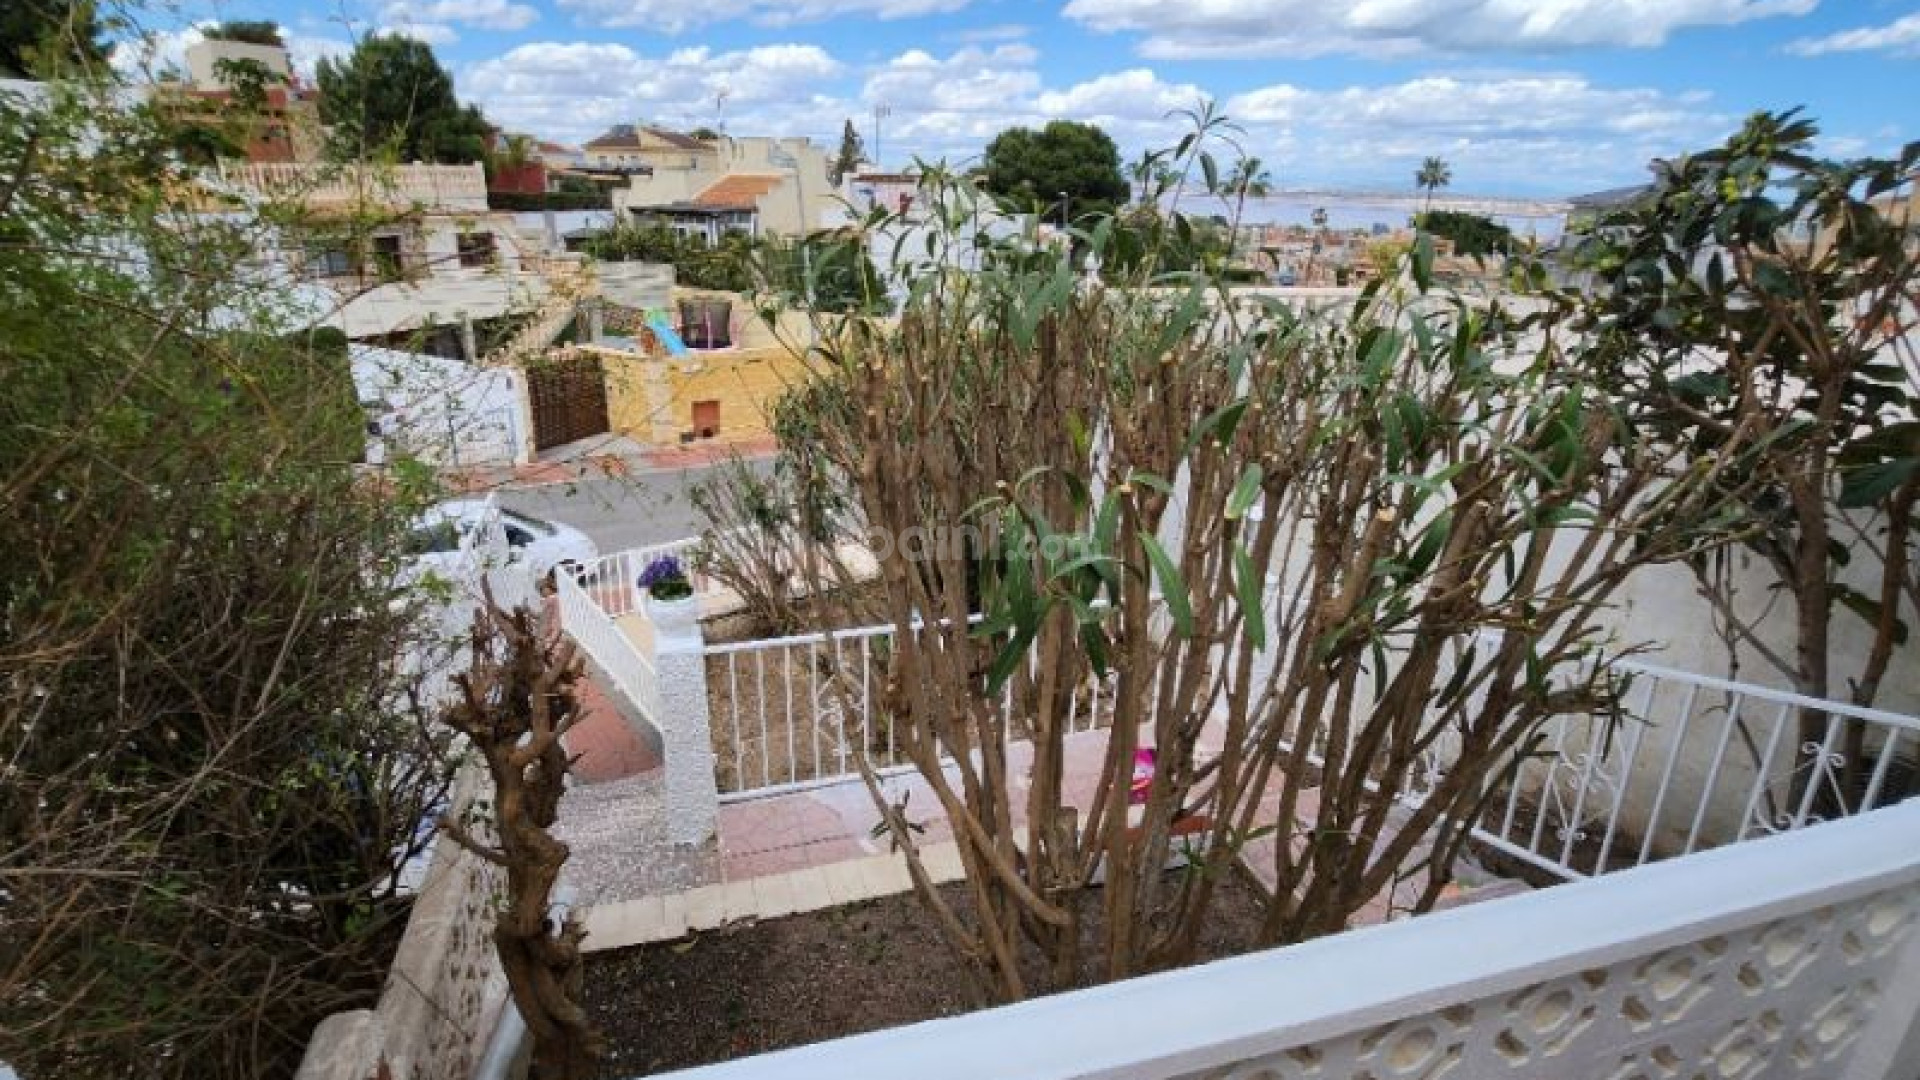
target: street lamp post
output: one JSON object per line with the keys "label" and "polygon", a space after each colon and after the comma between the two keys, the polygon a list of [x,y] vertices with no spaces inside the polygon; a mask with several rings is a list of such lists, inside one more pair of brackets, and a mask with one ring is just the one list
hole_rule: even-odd
{"label": "street lamp post", "polygon": [[1062,229],[1069,228],[1071,223],[1070,208],[1070,193],[1063,191],[1057,192],[1062,201]]}
{"label": "street lamp post", "polygon": [[885,103],[877,103],[873,108],[874,124],[874,152],[873,159],[875,167],[882,167],[881,145],[882,141],[882,121],[891,115],[890,107]]}

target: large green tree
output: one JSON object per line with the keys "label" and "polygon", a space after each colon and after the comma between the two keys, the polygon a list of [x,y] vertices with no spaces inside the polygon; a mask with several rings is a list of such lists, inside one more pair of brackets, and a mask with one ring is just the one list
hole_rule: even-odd
{"label": "large green tree", "polygon": [[272,20],[227,20],[205,31],[207,38],[273,47],[285,45],[283,33],[278,23]]}
{"label": "large green tree", "polygon": [[1416,217],[1419,227],[1437,236],[1452,240],[1456,254],[1471,256],[1504,253],[1510,250],[1514,236],[1508,227],[1485,216],[1466,212],[1442,211],[1425,211]]}
{"label": "large green tree", "polygon": [[354,161],[373,154],[390,154],[402,161],[465,163],[483,160],[487,147],[487,123],[476,108],[459,104],[450,74],[442,67],[427,44],[403,35],[375,35],[362,39],[345,60],[322,59],[317,69],[321,115],[330,130],[330,149],[336,157]]}
{"label": "large green tree", "polygon": [[65,65],[96,64],[104,62],[107,52],[102,40],[102,29],[90,0],[9,0],[0,6],[0,76],[24,77],[51,74],[50,68]]}
{"label": "large green tree", "polygon": [[1038,131],[1023,127],[1011,128],[997,135],[987,147],[984,160],[985,185],[989,191],[1028,207],[1047,207],[1052,214],[1075,217],[1096,213],[1108,213],[1128,200],[1130,191],[1122,171],[1118,150],[1112,139],[1096,125],[1057,119]]}

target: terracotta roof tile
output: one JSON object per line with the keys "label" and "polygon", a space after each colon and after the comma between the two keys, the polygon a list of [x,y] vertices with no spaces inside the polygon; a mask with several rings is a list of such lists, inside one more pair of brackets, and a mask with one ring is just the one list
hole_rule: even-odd
{"label": "terracotta roof tile", "polygon": [[697,206],[752,208],[761,197],[772,191],[784,181],[780,175],[752,174],[729,174],[708,187],[691,201]]}

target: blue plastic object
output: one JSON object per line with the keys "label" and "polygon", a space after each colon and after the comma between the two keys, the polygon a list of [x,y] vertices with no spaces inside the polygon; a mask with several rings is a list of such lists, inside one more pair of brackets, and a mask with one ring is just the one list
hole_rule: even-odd
{"label": "blue plastic object", "polygon": [[667,321],[664,315],[648,315],[647,324],[670,355],[685,355],[689,350],[678,333]]}

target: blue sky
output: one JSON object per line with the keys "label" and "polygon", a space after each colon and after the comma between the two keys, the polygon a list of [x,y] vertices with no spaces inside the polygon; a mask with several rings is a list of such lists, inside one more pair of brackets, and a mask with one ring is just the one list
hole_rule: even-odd
{"label": "blue sky", "polygon": [[1245,128],[1243,140],[1283,185],[1408,189],[1418,160],[1432,153],[1449,159],[1459,193],[1563,195],[1639,181],[1647,158],[1716,142],[1750,110],[1804,105],[1821,123],[1829,154],[1887,153],[1920,135],[1912,109],[1920,82],[1920,3],[1915,0],[560,0],[184,0],[177,14],[148,18],[155,56],[165,62],[206,18],[275,18],[289,29],[299,61],[346,49],[354,36],[386,28],[430,41],[468,99],[503,126],[575,145],[615,122],[722,125],[733,134],[809,135],[830,144],[851,116],[872,145],[875,106],[886,105],[879,146],[885,165],[905,164],[910,155],[966,160],[1002,127],[1063,117],[1101,123],[1129,154],[1178,139],[1180,125],[1165,114],[1210,97]]}

